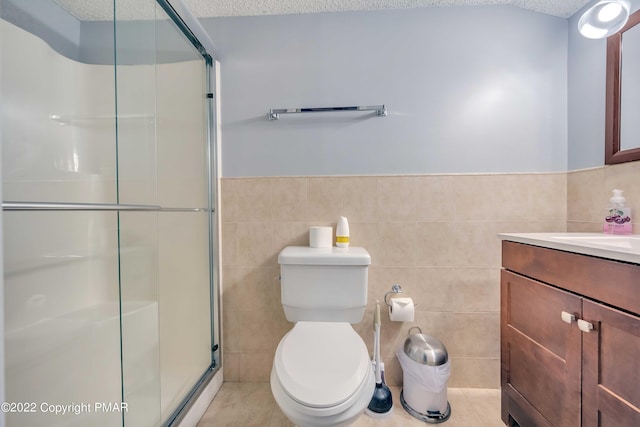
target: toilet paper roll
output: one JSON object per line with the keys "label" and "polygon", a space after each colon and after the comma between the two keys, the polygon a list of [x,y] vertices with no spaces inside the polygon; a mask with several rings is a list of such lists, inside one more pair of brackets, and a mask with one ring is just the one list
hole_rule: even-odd
{"label": "toilet paper roll", "polygon": [[411,322],[414,320],[415,311],[415,307],[412,298],[391,298],[390,300],[389,315],[390,321]]}
{"label": "toilet paper roll", "polygon": [[333,245],[333,231],[332,227],[311,226],[309,232],[309,246],[315,248],[331,248]]}

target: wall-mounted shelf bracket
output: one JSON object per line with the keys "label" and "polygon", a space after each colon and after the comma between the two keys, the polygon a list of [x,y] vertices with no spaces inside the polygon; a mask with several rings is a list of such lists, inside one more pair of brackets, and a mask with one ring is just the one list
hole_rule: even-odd
{"label": "wall-mounted shelf bracket", "polygon": [[385,105],[376,105],[374,106],[358,106],[336,107],[327,107],[305,108],[279,109],[270,109],[268,116],[268,120],[280,120],[280,114],[316,113],[317,112],[332,112],[355,111],[375,111],[377,116],[388,116]]}

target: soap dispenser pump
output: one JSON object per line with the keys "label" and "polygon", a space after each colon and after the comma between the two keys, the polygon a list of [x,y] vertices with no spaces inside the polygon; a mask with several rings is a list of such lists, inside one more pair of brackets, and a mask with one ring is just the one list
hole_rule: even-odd
{"label": "soap dispenser pump", "polygon": [[631,208],[626,206],[625,205],[626,201],[622,194],[624,191],[614,188],[612,197],[610,199],[610,206],[607,210],[604,225],[604,232],[610,234],[632,234],[631,212]]}

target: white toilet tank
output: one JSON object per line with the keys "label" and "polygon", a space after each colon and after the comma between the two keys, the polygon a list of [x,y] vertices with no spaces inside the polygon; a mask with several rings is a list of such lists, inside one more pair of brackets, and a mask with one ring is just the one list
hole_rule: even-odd
{"label": "white toilet tank", "polygon": [[305,321],[359,323],[362,319],[367,303],[368,267],[371,263],[370,254],[362,247],[336,248],[315,248],[299,246],[289,246],[282,250],[278,258],[281,274],[281,299],[286,317],[290,322]]}

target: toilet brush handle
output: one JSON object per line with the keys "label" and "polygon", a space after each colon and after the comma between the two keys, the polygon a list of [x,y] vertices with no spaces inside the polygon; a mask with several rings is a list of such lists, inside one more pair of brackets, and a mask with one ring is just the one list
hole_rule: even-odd
{"label": "toilet brush handle", "polygon": [[381,364],[380,338],[380,324],[375,324],[374,343],[374,347],[375,369],[375,378],[376,384],[381,384],[382,382]]}

